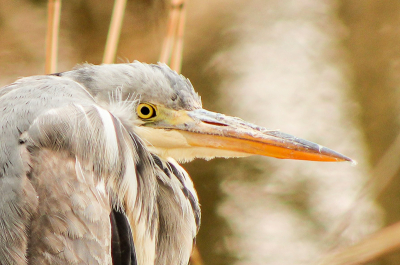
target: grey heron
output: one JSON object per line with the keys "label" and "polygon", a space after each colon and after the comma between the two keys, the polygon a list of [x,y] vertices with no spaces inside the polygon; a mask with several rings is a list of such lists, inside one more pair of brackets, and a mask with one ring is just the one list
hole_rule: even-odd
{"label": "grey heron", "polygon": [[67,72],[23,78],[0,89],[0,264],[187,264],[200,223],[200,210],[197,196],[190,177],[176,161],[188,161],[197,157],[209,159],[216,157],[241,157],[255,154],[283,158],[322,161],[352,161],[348,157],[314,143],[278,131],[268,130],[236,118],[202,109],[201,101],[188,80],[163,64],[134,63],[105,65],[84,65]]}

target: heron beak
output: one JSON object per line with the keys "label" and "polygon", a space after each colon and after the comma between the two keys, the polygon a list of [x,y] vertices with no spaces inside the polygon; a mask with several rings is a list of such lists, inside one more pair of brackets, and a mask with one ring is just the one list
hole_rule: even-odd
{"label": "heron beak", "polygon": [[[269,130],[244,121],[238,118],[226,116],[222,114],[212,112],[202,109],[190,111],[175,111],[165,119],[159,122],[154,123],[151,127],[171,131],[177,131],[183,136],[186,142],[185,145],[180,147],[194,147],[229,151],[233,154],[242,154],[233,156],[260,155],[284,159],[289,159],[333,162],[342,161],[353,161],[352,159],[332,150],[315,143],[275,130]],[[218,154],[214,156],[226,156]]]}

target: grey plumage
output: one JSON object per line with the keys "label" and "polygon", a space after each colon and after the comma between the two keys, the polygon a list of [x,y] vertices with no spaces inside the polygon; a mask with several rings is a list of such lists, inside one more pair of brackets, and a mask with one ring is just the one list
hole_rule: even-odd
{"label": "grey plumage", "polygon": [[[173,162],[164,161],[158,166],[135,131],[137,120],[135,109],[139,99],[166,104],[175,109],[198,108],[202,105],[188,80],[174,73],[166,65],[147,65],[136,62],[131,64],[94,66],[86,65],[73,71],[51,75],[24,78],[0,90],[0,121],[1,127],[0,176],[0,260],[2,264],[111,264],[110,241],[110,222],[108,217],[112,208],[124,211],[132,227],[137,255],[138,264],[187,264],[199,221],[199,208],[194,188],[186,189],[192,183],[180,166]],[[158,98],[150,94],[153,87],[158,86]],[[173,173],[173,169],[179,171],[179,179]]]}
{"label": "grey plumage", "polygon": [[85,88],[97,99],[103,101],[108,101],[110,93],[114,92],[117,88],[122,88],[122,98],[125,99],[130,95],[139,96],[141,101],[157,103],[163,104],[167,107],[177,110],[181,109],[190,110],[198,109],[202,107],[200,98],[194,90],[189,80],[172,70],[164,64],[144,64],[136,62],[131,64],[98,65],[88,65],[78,66],[75,70],[59,74],[60,77],[69,78],[81,84],[84,84]]}

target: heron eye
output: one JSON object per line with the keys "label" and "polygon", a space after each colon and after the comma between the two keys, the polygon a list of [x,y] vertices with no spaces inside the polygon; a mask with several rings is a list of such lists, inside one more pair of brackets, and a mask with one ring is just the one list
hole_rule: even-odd
{"label": "heron eye", "polygon": [[143,103],[142,103],[138,105],[137,109],[137,113],[139,117],[139,118],[144,119],[148,119],[152,118],[156,116],[156,111],[155,107],[149,104]]}

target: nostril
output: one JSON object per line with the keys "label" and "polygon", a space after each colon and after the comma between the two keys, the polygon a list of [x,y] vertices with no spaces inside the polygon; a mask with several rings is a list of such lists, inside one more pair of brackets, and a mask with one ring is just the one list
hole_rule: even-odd
{"label": "nostril", "polygon": [[217,126],[228,126],[228,125],[221,123],[215,122],[205,121],[201,121],[204,123]]}

